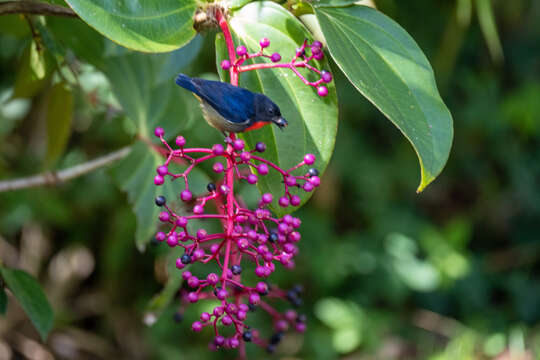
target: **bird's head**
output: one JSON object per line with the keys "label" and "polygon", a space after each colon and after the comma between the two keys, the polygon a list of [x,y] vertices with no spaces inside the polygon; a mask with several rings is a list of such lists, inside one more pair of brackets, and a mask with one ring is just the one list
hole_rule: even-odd
{"label": "bird's head", "polygon": [[261,94],[257,94],[255,101],[256,121],[266,122],[270,122],[276,124],[281,130],[289,124],[282,116],[279,107],[266,96]]}

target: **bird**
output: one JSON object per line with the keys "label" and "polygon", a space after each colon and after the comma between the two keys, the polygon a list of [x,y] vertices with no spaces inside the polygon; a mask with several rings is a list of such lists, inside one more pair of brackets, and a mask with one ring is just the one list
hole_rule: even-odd
{"label": "bird", "polygon": [[187,90],[192,92],[199,101],[202,109],[205,120],[213,127],[223,132],[236,133],[254,130],[273,123],[282,129],[289,124],[282,116],[279,107],[269,98],[265,94],[256,93],[244,88],[235,86],[224,82],[207,80],[199,78],[193,78],[183,74],[179,74],[176,78],[176,84]]}

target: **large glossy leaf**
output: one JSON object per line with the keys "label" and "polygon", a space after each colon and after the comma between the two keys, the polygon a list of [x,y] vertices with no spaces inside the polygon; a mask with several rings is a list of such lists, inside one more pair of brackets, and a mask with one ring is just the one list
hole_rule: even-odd
{"label": "large glossy leaf", "polygon": [[448,158],[453,136],[452,118],[450,113],[440,97],[436,85],[432,69],[428,61],[414,40],[395,22],[381,13],[369,7],[361,6],[354,6],[345,8],[315,8],[316,15],[327,42],[332,57],[353,85],[396,125],[411,143],[418,155],[421,167],[421,182],[417,191],[423,190],[442,170]]}
{"label": "large glossy leaf", "polygon": [[[268,95],[280,108],[283,115],[289,122],[289,126],[282,131],[274,126],[267,126],[261,129],[246,133],[244,137],[251,149],[257,141],[264,141],[268,146],[264,156],[284,168],[289,168],[301,161],[305,153],[314,153],[317,157],[316,167],[322,172],[326,168],[333,151],[337,127],[337,99],[335,89],[331,83],[329,87],[330,94],[326,98],[319,97],[313,87],[307,86],[288,69],[279,68],[253,71],[240,74],[240,86]],[[310,35],[303,25],[282,7],[272,2],[253,2],[232,13],[230,25],[237,43],[245,45],[252,53],[258,51],[259,38],[268,37],[271,41],[268,53],[279,51],[284,61],[290,61],[296,48]],[[283,195],[282,179],[272,171],[270,175],[260,177],[259,187],[262,192],[272,192],[276,198]],[[225,45],[222,37],[218,36],[216,42],[218,62],[225,56]],[[307,200],[310,194],[298,191],[298,195],[302,196],[303,203]],[[316,65],[323,69],[330,69],[325,60]],[[313,79],[312,75],[302,71],[308,78]],[[275,210],[281,214],[283,210],[275,206]],[[289,207],[289,211],[295,210]]]}
{"label": "large glossy leaf", "polygon": [[[153,180],[156,173],[156,168],[164,162],[164,157],[146,143],[137,141],[128,157],[123,160],[113,168],[113,176],[123,191],[127,192],[128,200],[132,206],[137,219],[136,240],[137,247],[142,251],[158,230],[159,221],[158,216],[161,209],[155,205],[154,200],[156,196],[163,195],[173,207],[182,205],[178,200],[180,192],[185,188],[182,180],[172,181],[168,178],[162,186],[155,186]],[[209,180],[203,173],[195,169],[189,177],[190,187],[195,194],[203,193]]]}
{"label": "large glossy leaf", "polygon": [[147,52],[169,52],[186,44],[196,35],[193,28],[192,17],[196,8],[196,0],[147,0],[143,1],[123,0],[114,1],[104,0],[66,0],[70,7],[86,22],[108,38],[121,45],[135,50]]}
{"label": "large glossy leaf", "polygon": [[46,116],[47,128],[47,146],[46,163],[49,165],[53,164],[63,152],[70,134],[71,125],[73,114],[73,95],[70,89],[63,83],[57,83],[50,90],[48,99]]}
{"label": "large glossy leaf", "polygon": [[39,333],[44,341],[54,324],[54,316],[53,311],[39,283],[29,274],[21,270],[0,267],[0,274],[4,281],[24,310]]}
{"label": "large glossy leaf", "polygon": [[201,39],[197,38],[191,43],[182,49],[166,54],[144,54],[120,50],[113,48],[109,52],[117,51],[118,55],[109,56],[104,59],[104,63],[101,69],[110,81],[112,89],[128,117],[134,124],[140,136],[151,137],[155,126],[162,126],[170,137],[175,135],[180,129],[184,129],[191,125],[195,115],[189,109],[188,102],[196,102],[191,95],[185,93],[175,84],[174,79],[180,69],[187,64],[181,58],[191,59],[199,52],[201,45]]}

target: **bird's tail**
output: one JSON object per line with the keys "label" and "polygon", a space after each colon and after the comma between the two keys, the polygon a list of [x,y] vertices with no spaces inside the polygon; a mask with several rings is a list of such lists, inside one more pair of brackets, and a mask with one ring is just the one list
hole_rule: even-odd
{"label": "bird's tail", "polygon": [[197,94],[198,92],[196,88],[193,83],[192,79],[188,76],[184,74],[179,74],[176,78],[175,82],[180,86],[192,92]]}

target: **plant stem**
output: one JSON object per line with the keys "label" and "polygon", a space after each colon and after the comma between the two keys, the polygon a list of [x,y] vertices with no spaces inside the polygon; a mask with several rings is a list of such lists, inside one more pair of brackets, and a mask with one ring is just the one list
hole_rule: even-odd
{"label": "plant stem", "polygon": [[78,17],[78,15],[72,10],[70,8],[52,4],[48,4],[43,2],[31,1],[7,1],[5,2],[0,2],[0,15],[9,14],[27,14],[50,15],[72,17]]}
{"label": "plant stem", "polygon": [[132,147],[126,147],[119,150],[93,160],[59,171],[47,172],[42,174],[29,177],[10,180],[0,182],[0,192],[22,189],[46,185],[56,185],[85,174],[112,163],[125,157],[130,153]]}
{"label": "plant stem", "polygon": [[[224,37],[226,43],[229,56],[230,63],[233,64],[236,62],[236,55],[235,48],[231,33],[226,20],[222,13],[218,10],[216,14],[216,17],[223,33]],[[231,84],[238,86],[238,73],[237,69],[233,66],[229,70]]]}

